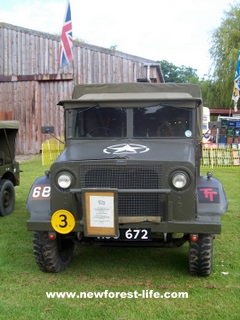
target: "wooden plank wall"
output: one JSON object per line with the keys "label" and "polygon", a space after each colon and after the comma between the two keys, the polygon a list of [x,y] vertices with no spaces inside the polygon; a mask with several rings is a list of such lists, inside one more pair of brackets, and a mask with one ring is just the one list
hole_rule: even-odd
{"label": "wooden plank wall", "polygon": [[[13,119],[21,121],[17,141],[17,154],[31,154],[39,153],[42,142],[48,138],[41,134],[41,126],[55,126],[55,135],[64,135],[63,110],[57,104],[61,99],[70,98],[74,85],[84,83],[136,82],[138,78],[146,78],[147,70],[146,65],[155,65],[153,61],[98,47],[74,41],[74,62],[63,70],[58,71],[59,36],[52,35],[6,24],[0,22],[0,120]],[[150,67],[150,76],[158,82],[162,82],[161,73],[156,67]]]}

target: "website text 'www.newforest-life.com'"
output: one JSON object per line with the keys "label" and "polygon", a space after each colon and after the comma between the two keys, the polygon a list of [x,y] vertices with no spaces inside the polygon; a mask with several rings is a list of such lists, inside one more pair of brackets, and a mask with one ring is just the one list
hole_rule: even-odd
{"label": "website text 'www.newforest-life.com'", "polygon": [[46,292],[46,297],[49,299],[105,299],[109,299],[107,298],[114,299],[156,299],[188,299],[188,292],[164,292],[162,293],[157,291],[151,290],[132,291],[124,292],[125,291],[118,292],[114,292],[107,290],[103,291],[83,292]]}

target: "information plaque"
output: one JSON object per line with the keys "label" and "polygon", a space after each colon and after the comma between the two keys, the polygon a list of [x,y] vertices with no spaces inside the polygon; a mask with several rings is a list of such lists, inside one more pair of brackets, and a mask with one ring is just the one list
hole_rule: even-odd
{"label": "information plaque", "polygon": [[84,215],[85,225],[85,236],[109,236],[113,237],[118,235],[117,218],[117,194],[116,190],[97,191],[87,190],[83,190]]}

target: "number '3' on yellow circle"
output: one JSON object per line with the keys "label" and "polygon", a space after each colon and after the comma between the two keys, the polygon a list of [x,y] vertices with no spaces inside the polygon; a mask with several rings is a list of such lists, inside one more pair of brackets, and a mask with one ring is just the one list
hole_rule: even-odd
{"label": "number '3' on yellow circle", "polygon": [[75,219],[72,213],[66,210],[64,210],[62,209],[55,212],[52,216],[51,220],[51,224],[54,230],[59,233],[63,234],[67,234],[71,232],[74,229],[75,225]]}

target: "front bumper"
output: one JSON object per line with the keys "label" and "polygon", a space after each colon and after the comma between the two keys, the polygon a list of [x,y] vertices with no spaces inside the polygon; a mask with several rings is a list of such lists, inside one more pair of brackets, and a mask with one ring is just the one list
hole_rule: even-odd
{"label": "front bumper", "polygon": [[[132,224],[130,223],[122,225],[119,225],[119,228],[150,228],[153,233],[200,233],[217,234],[221,234],[221,223],[214,223],[210,221],[205,221],[196,219],[195,221],[177,221],[154,223],[148,222],[144,222],[136,224],[136,223]],[[43,221],[35,219],[31,219],[27,221],[27,230],[32,231],[54,231],[50,221]],[[76,221],[75,227],[71,232],[84,232],[84,226],[82,221]]]}

